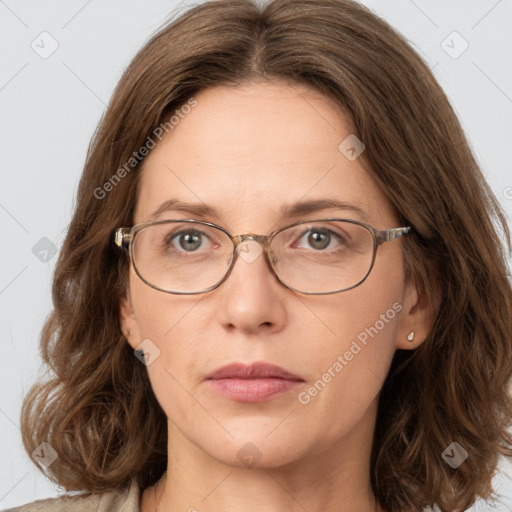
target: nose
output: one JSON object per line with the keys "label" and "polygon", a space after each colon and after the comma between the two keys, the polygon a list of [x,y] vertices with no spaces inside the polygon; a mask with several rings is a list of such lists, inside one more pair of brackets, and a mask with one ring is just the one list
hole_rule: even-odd
{"label": "nose", "polygon": [[293,293],[281,284],[268,266],[262,246],[256,241],[248,239],[238,245],[236,261],[228,277],[217,290],[218,298],[218,318],[227,330],[239,330],[247,334],[254,334],[258,332],[273,333],[277,332],[284,327],[286,320],[285,302],[287,293]]}

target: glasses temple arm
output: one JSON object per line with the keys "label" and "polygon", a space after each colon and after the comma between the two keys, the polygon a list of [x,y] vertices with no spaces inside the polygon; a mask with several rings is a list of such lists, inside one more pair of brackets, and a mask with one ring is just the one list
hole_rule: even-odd
{"label": "glasses temple arm", "polygon": [[129,228],[118,228],[115,233],[115,239],[114,237],[115,244],[119,247],[123,249],[128,249],[132,238],[131,231]]}
{"label": "glasses temple arm", "polygon": [[408,227],[401,227],[399,228],[391,228],[387,229],[383,232],[381,232],[382,234],[383,239],[388,242],[394,240],[410,233],[412,228]]}

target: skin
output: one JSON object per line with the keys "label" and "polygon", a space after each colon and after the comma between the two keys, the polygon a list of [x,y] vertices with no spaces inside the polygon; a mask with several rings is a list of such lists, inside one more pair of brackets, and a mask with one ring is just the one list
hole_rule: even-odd
{"label": "skin", "polygon": [[[358,288],[331,295],[301,295],[283,286],[269,270],[262,255],[249,264],[240,257],[228,279],[216,289],[204,294],[187,296],[164,293],[145,285],[131,269],[128,295],[121,305],[122,329],[133,349],[149,337],[161,353],[147,368],[154,392],[168,419],[169,469],[156,487],[143,491],[141,512],[158,511],[326,511],[379,511],[370,487],[369,462],[379,393],[396,349],[413,349],[423,342],[433,323],[433,314],[414,285],[405,281],[401,239],[380,246],[372,273]],[[295,219],[280,219],[280,206],[307,199],[334,198],[359,206],[365,213],[369,222],[378,229],[400,226],[394,209],[365,168],[364,155],[350,162],[337,147],[353,131],[350,119],[333,101],[304,86],[262,82],[235,87],[214,87],[195,96],[198,103],[145,159],[133,223],[148,221],[152,212],[163,202],[171,198],[206,204],[217,209],[219,216],[200,218],[226,227],[232,234],[253,233],[265,234],[296,221],[335,217],[359,219],[355,211],[327,209]],[[305,379],[301,388],[261,403],[239,403],[212,391],[204,378],[212,371],[231,362],[264,361],[279,365]],[[357,335],[376,322],[396,302],[402,308],[307,405],[300,402],[297,394],[310,388],[346,352]],[[236,454],[249,442],[260,460],[250,468]],[[160,218],[192,218],[186,213],[169,211]],[[406,339],[411,331],[416,332],[413,343]]]}

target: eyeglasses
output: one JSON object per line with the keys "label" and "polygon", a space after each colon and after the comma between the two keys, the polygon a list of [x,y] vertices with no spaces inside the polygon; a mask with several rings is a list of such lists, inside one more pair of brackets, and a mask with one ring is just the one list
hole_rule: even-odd
{"label": "eyeglasses", "polygon": [[181,220],[163,220],[138,224],[130,228],[120,228],[115,231],[115,242],[117,246],[128,251],[135,271],[141,280],[149,286],[164,292],[176,294],[198,294],[213,290],[226,280],[233,268],[239,255],[248,262],[248,247],[243,245],[251,240],[257,242],[263,250],[267,264],[281,283],[291,290],[305,294],[329,294],[342,292],[360,285],[368,276],[374,264],[378,245],[392,241],[410,233],[411,227],[392,228],[381,231],[362,221],[332,218],[310,221],[302,221],[276,230],[268,235],[246,234],[234,236],[222,227],[212,223],[189,219]]}

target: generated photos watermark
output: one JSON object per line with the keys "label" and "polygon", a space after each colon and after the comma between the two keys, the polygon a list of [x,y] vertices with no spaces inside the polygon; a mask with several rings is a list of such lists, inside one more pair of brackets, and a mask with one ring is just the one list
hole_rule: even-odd
{"label": "generated photos watermark", "polygon": [[350,134],[339,144],[338,149],[349,161],[354,161],[363,153],[366,148],[365,144],[354,134]]}
{"label": "generated photos watermark", "polygon": [[454,469],[458,468],[468,457],[468,453],[466,451],[461,445],[456,442],[452,442],[442,453],[442,457],[448,465]]}
{"label": "generated photos watermark", "polygon": [[366,328],[357,335],[357,339],[353,340],[349,349],[344,352],[343,355],[338,355],[336,360],[322,375],[315,383],[306,390],[298,394],[298,399],[301,404],[306,405],[324,389],[349,363],[358,354],[367,346],[369,341],[375,337],[403,308],[400,303],[396,302],[385,313],[380,315],[379,319],[371,326]]}
{"label": "generated photos watermark", "polygon": [[198,103],[196,99],[192,97],[173,114],[167,122],[161,124],[153,130],[152,134],[148,136],[145,142],[138,150],[133,152],[131,157],[100,187],[95,188],[93,194],[96,199],[101,200],[105,198],[125,176],[131,172],[156,146],[155,138],[161,141],[165,134],[167,134],[179,124],[180,120],[190,113],[193,107],[197,106]]}
{"label": "generated photos watermark", "polygon": [[150,339],[146,337],[134,350],[134,354],[137,359],[146,366],[148,366],[151,364],[160,356],[161,352],[157,345]]}
{"label": "generated photos watermark", "polygon": [[33,450],[31,454],[33,460],[40,466],[44,468],[48,468],[58,457],[58,454],[54,448],[47,442],[43,442]]}

